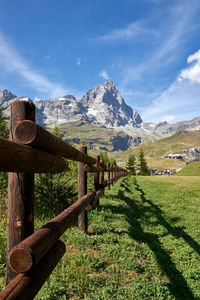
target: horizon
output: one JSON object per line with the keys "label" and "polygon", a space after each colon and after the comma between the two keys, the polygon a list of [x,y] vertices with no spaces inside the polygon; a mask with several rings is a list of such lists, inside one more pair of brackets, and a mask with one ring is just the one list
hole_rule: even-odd
{"label": "horizon", "polygon": [[9,0],[0,4],[0,64],[1,68],[0,89],[7,89],[16,95],[21,95],[36,99],[58,98],[70,93],[79,100],[88,90],[109,79],[113,81],[127,104],[137,110],[145,122],[159,122],[166,121],[171,124],[180,121],[190,120],[198,116],[200,88],[200,38],[198,34],[200,27],[199,15],[200,11],[200,2],[196,0],[173,1],[153,0],[127,0],[123,2],[119,0],[103,1],[96,0],[92,2],[88,0],[83,2],[77,0],[72,3],[67,3],[63,0],[58,3],[54,0],[50,2],[46,0],[42,2],[37,0],[29,4],[24,0],[17,4]]}

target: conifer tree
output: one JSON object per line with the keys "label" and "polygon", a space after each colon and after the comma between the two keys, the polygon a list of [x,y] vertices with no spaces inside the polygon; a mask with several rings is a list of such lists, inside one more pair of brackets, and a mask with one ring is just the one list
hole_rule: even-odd
{"label": "conifer tree", "polygon": [[138,161],[139,159],[139,174],[142,175],[150,175],[149,168],[148,170],[147,162],[146,162],[143,150],[141,149],[140,151]]}
{"label": "conifer tree", "polygon": [[99,153],[100,157],[100,160],[103,160],[105,165],[110,161],[110,160],[106,151],[104,152],[100,151]]}
{"label": "conifer tree", "polygon": [[130,175],[136,175],[135,168],[135,163],[136,159],[134,155],[130,155],[126,163],[126,167],[129,172]]}
{"label": "conifer tree", "polygon": [[56,124],[55,124],[53,129],[52,134],[56,136],[57,138],[61,138],[61,131],[58,125]]}
{"label": "conifer tree", "polygon": [[6,121],[3,115],[3,109],[4,108],[0,107],[0,137],[7,138],[8,138],[9,132]]}
{"label": "conifer tree", "polygon": [[[3,107],[0,107],[0,137],[7,138],[9,137],[9,132],[8,128],[7,123],[3,114]],[[8,181],[8,173],[6,172],[0,172],[0,193],[6,193],[7,189]]]}
{"label": "conifer tree", "polygon": [[[77,164],[72,161],[65,160],[66,164],[66,169],[62,173],[54,174],[35,174],[35,192],[36,206],[39,213],[45,213],[49,212],[50,215],[61,212],[62,210],[66,208],[76,200],[76,193],[77,189],[76,185],[77,177]],[[52,132],[56,137],[61,138],[61,132],[59,126],[55,125]]]}

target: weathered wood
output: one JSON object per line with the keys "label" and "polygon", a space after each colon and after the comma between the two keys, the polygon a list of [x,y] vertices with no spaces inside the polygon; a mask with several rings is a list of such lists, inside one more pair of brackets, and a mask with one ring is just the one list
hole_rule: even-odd
{"label": "weathered wood", "polygon": [[91,211],[93,207],[92,204],[88,204],[85,208],[86,211]]}
{"label": "weathered wood", "polygon": [[[99,189],[99,173],[94,173],[94,187],[95,191],[98,191]],[[99,168],[100,166],[100,157],[98,154],[96,157],[95,155],[96,161],[95,167]],[[96,202],[96,205],[99,206],[99,198]]]}
{"label": "weathered wood", "polygon": [[92,191],[81,198],[40,229],[24,240],[19,244],[12,249],[9,256],[9,262],[12,269],[17,273],[25,273],[43,257],[52,246],[59,238],[70,225],[75,221],[78,216],[86,206],[88,204],[94,200],[96,196],[96,192]]}
{"label": "weathered wood", "polygon": [[[8,218],[7,241],[7,256],[13,247],[24,239],[28,236],[33,233],[34,229],[34,174],[31,174],[30,170],[28,167],[26,170],[27,173],[9,173],[8,186]],[[35,122],[35,105],[30,101],[18,101],[11,102],[10,111],[10,139],[15,142],[14,133],[15,127],[21,122],[26,119]],[[3,159],[1,158],[1,164],[5,164],[5,162],[9,160],[9,165],[13,163],[13,160],[17,160],[19,159],[19,155],[18,151],[14,151],[14,152],[10,158],[9,152],[10,148],[6,149],[1,147],[1,156],[4,154],[5,158]],[[6,275],[6,282],[7,284],[17,275],[10,268],[7,262]],[[22,165],[24,161],[18,160],[18,165]],[[12,170],[15,171],[20,172],[20,170]],[[10,171],[13,169],[9,169],[6,171]],[[25,156],[23,152],[23,157]]]}
{"label": "weathered wood", "polygon": [[113,166],[113,182],[117,181],[116,180],[116,166]]}
{"label": "weathered wood", "polygon": [[[103,195],[104,193],[104,188],[105,188],[107,184],[108,183],[104,181],[104,171],[102,172],[100,172],[100,186],[102,187],[100,187],[103,191]],[[104,161],[102,160],[100,160],[100,167],[104,170],[105,169],[104,165]]]}
{"label": "weathered wood", "polygon": [[15,277],[0,294],[0,300],[33,300],[36,295],[51,273],[56,266],[59,261],[64,254],[66,249],[65,244],[61,241],[57,241],[56,243],[31,271],[30,271],[25,274],[20,274]]}
{"label": "weathered wood", "polygon": [[[104,171],[101,172],[100,173],[100,183],[101,185],[104,181]],[[100,160],[100,167],[104,170],[104,161],[102,160]]]}
{"label": "weathered wood", "polygon": [[[79,162],[78,165],[78,197],[79,199],[83,197],[83,196],[87,194],[87,172],[84,171],[84,162]],[[87,210],[83,209],[81,213],[79,214],[78,219],[78,226],[80,231],[87,233],[87,227],[88,223],[87,216]],[[87,147],[85,146],[80,146],[79,149],[80,152],[85,154],[86,156],[87,154]]]}
{"label": "weathered wood", "polygon": [[79,151],[65,142],[55,136],[40,126],[30,121],[23,121],[16,127],[15,132],[15,137],[17,141],[23,144],[31,146],[49,152],[57,154],[68,159],[86,163],[91,164],[95,164],[96,162],[95,158],[89,156]]}
{"label": "weathered wood", "polygon": [[113,164],[111,164],[111,168],[110,179],[111,184],[113,187]]}
{"label": "weathered wood", "polygon": [[99,204],[99,199],[102,194],[103,196],[103,189],[102,189],[98,191],[97,190],[95,198],[93,202],[91,204],[93,208],[97,205],[98,202]]}
{"label": "weathered wood", "polygon": [[109,191],[110,189],[110,170],[109,172],[110,168],[110,164],[108,161],[107,166],[107,171],[108,169],[107,175],[108,189]]}
{"label": "weathered wood", "polygon": [[106,188],[108,184],[107,180],[105,180],[100,184],[99,185],[99,189],[103,189],[104,191],[105,186]]}
{"label": "weathered wood", "polygon": [[85,172],[89,172],[98,173],[106,171],[103,169],[105,168],[98,167],[98,168],[95,166],[93,166],[86,164],[84,166],[84,170]]}
{"label": "weathered wood", "polygon": [[[13,142],[11,141],[0,137],[0,171],[4,172],[8,171],[9,172],[25,172],[29,173],[29,178],[31,173],[56,173],[61,172],[65,169],[66,165],[65,161],[58,155],[49,153]],[[10,178],[16,178],[8,181],[11,181],[13,187],[13,181],[18,183],[19,175],[10,174]]]}

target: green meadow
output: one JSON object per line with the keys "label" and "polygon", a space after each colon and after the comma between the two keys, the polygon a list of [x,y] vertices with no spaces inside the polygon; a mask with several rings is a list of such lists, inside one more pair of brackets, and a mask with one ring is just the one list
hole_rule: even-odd
{"label": "green meadow", "polygon": [[198,161],[196,162],[192,162],[194,163],[189,164],[182,169],[174,175],[178,176],[200,176],[200,162]]}
{"label": "green meadow", "polygon": [[[200,213],[200,177],[169,176],[141,177],[128,176],[119,180],[100,200],[100,207],[89,212],[89,234],[86,235],[78,231],[76,226],[67,230],[61,239],[66,243],[67,250],[64,256],[43,287],[36,297],[37,300],[42,299],[121,299],[200,299],[200,229],[199,225]],[[1,254],[0,272],[1,278],[0,284],[2,289],[4,284],[5,258],[5,236],[6,220],[5,215],[1,220],[1,242],[0,246]],[[44,216],[36,220],[37,228],[48,221]]]}

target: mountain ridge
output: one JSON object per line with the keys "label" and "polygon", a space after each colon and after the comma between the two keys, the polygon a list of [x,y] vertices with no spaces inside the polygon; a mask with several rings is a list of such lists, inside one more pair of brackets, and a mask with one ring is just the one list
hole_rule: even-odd
{"label": "mountain ridge", "polygon": [[[104,125],[107,127],[126,127],[124,126],[132,127],[143,122],[138,112],[134,109],[126,104],[119,91],[113,82],[108,80],[103,84],[99,84],[92,89],[90,89],[79,101],[72,95],[68,95],[61,97],[52,99],[40,100],[33,100],[36,106],[38,124],[46,126],[53,127],[56,122],[59,125],[74,121],[84,121],[88,123],[94,123]],[[26,97],[17,97],[7,90],[1,90],[0,99],[0,104],[4,105],[6,109],[6,114],[10,103],[18,98],[25,99],[31,99]]]}
{"label": "mountain ridge", "polygon": [[[36,111],[37,123],[46,127],[51,128],[56,124],[60,125],[61,128],[73,124],[91,124],[115,130],[114,136],[118,136],[119,131],[123,131],[125,138],[117,140],[122,144],[127,144],[127,148],[132,145],[136,146],[145,141],[152,141],[171,136],[181,130],[187,130],[192,131],[200,129],[200,117],[197,117],[191,120],[179,122],[172,124],[167,123],[166,121],[157,123],[148,123],[144,122],[138,112],[133,108],[127,105],[120,92],[112,81],[108,80],[103,84],[99,84],[85,93],[85,94],[82,98],[78,100],[72,95],[66,95],[62,97],[44,100],[33,100],[34,104],[36,105]],[[11,102],[18,99],[29,100],[33,101],[28,97],[18,97],[9,91],[7,90],[0,90],[0,104],[5,107],[5,115],[9,120],[9,106]],[[126,145],[121,145],[122,150],[126,149]]]}

